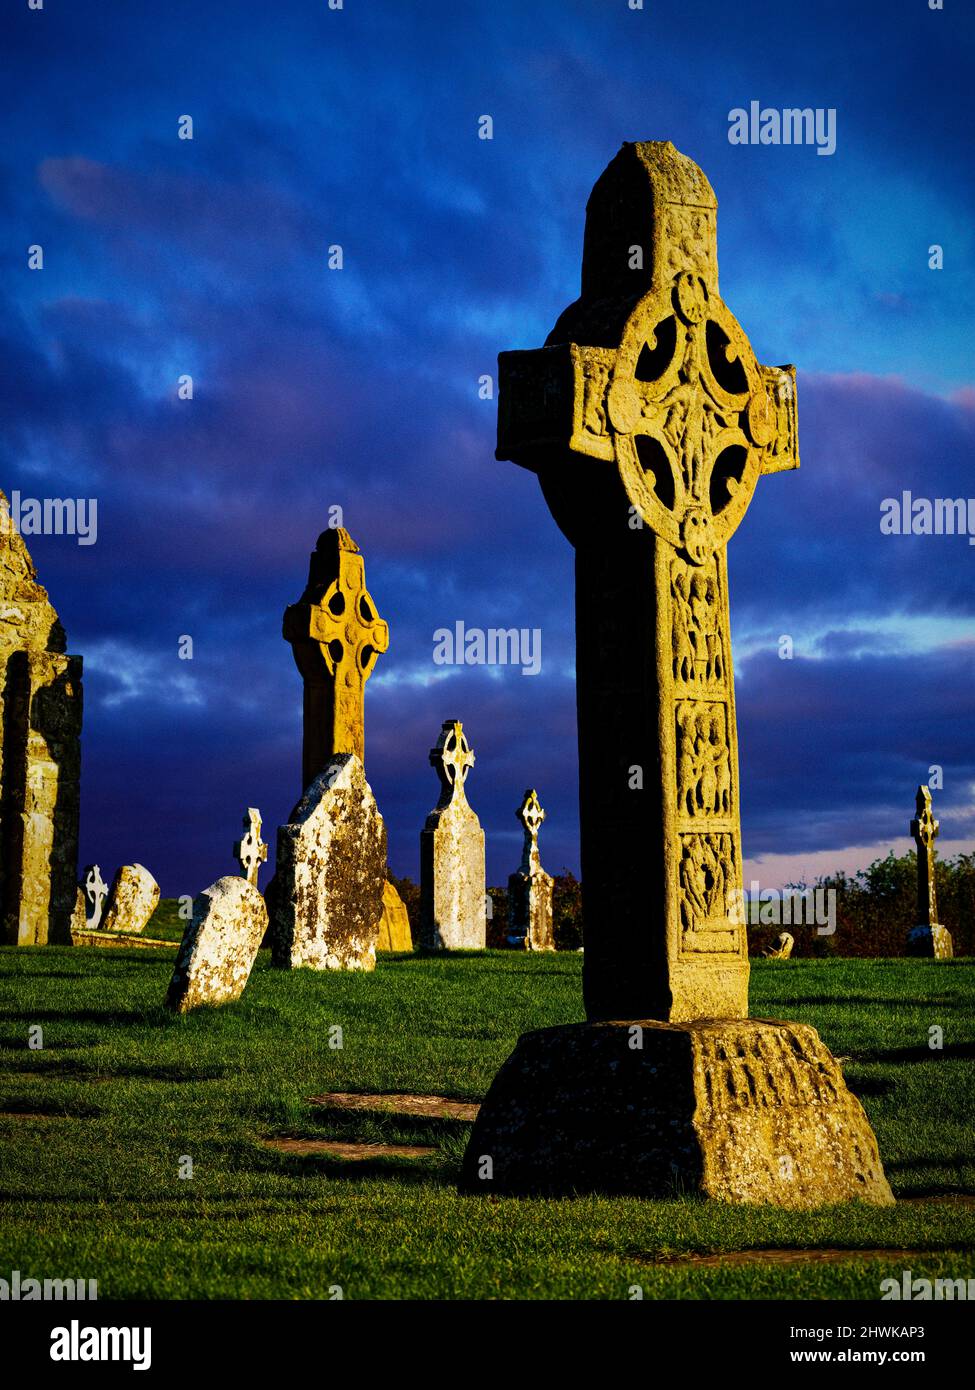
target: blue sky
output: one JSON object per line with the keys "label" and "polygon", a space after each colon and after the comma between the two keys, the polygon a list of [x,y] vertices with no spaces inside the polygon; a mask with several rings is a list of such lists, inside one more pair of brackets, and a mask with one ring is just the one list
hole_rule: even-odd
{"label": "blue sky", "polygon": [[[724,4],[599,0],[471,5],[280,0],[279,4],[46,0],[42,12],[12,1],[4,12],[2,56],[0,486],[9,495],[98,498],[98,543],[51,535],[27,542],[86,670],[82,855],[110,872],[126,859],[146,863],[168,893],[197,892],[225,871],[244,808],[260,805],[268,840],[300,793],[300,683],[279,623],[304,586],[308,553],[336,503],[365,555],[368,584],[392,637],[367,690],[367,772],[389,827],[393,871],[418,875],[418,832],[438,790],[426,756],[445,717],[462,718],[478,758],[467,788],[487,832],[489,881],[501,882],[519,859],[515,806],[533,784],[550,814],[541,840],[547,868],[578,867],[571,554],[529,473],[494,460],[496,403],[477,396],[501,349],[538,346],[578,289],[584,210],[591,186],[624,139],[669,139],[704,168],[717,194],[721,290],[763,361],[798,364],[801,471],[764,479],[730,549],[746,868],[768,885],[905,847],[915,785],[941,764],[942,849],[971,849],[975,835],[975,550],[964,537],[880,536],[884,496],[974,497],[972,69],[975,21],[956,0],[934,13],[923,0]],[[454,624],[541,628],[543,672],[433,666],[433,632]],[[728,112],[755,99],[764,106],[836,108],[837,150],[728,144]],[[44,270],[27,270],[27,246],[44,246]],[[177,400],[179,374],[193,374],[194,400]],[[327,248],[342,244],[344,269],[327,269]],[[928,269],[930,244],[944,246],[944,270]],[[180,635],[194,637],[193,661],[178,660]],[[794,660],[778,659],[780,635],[794,638]],[[183,114],[193,116],[194,140],[176,138]],[[494,140],[476,138],[482,114],[494,120]]]}

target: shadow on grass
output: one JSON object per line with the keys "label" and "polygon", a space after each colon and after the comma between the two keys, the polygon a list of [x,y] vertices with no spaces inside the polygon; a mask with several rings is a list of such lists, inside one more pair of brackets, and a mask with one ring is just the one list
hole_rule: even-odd
{"label": "shadow on grass", "polygon": [[[464,951],[416,951],[412,955],[400,957],[398,964],[426,964],[433,961],[454,962],[475,962],[479,973],[529,974],[537,975],[539,966],[538,953],[531,955],[524,952],[498,953],[493,957],[477,950]],[[550,964],[546,959],[544,972],[546,977],[561,976],[579,978],[579,968],[567,968],[561,965]],[[564,953],[573,957],[576,953]]]}
{"label": "shadow on grass", "polygon": [[379,1109],[352,1109],[338,1106],[316,1105],[306,1112],[302,1121],[311,1131],[340,1128],[351,1133],[360,1131],[365,1124],[381,1132],[386,1129],[395,1130],[417,1140],[468,1134],[473,1126],[471,1121],[458,1117],[431,1115],[427,1116]]}
{"label": "shadow on grass", "polygon": [[946,1044],[940,1049],[930,1049],[927,1045],[889,1049],[871,1049],[852,1051],[849,1055],[853,1062],[870,1062],[894,1064],[928,1061],[940,1062],[946,1058],[958,1060],[975,1058],[975,1043]]}
{"label": "shadow on grass", "polygon": [[0,1118],[31,1117],[77,1119],[96,1119],[102,1113],[100,1108],[92,1105],[60,1102],[54,1103],[32,1098],[21,1097],[8,1099],[0,1098]]}
{"label": "shadow on grass", "polygon": [[865,1078],[857,1080],[846,1077],[847,1088],[857,1097],[868,1096],[876,1097],[890,1095],[895,1089],[895,1082],[884,1078]]}
{"label": "shadow on grass", "polygon": [[191,1083],[221,1080],[230,1075],[234,1074],[228,1066],[220,1065],[198,1067],[174,1064],[114,1065],[92,1065],[90,1068],[84,1064],[74,1069],[79,1071],[90,1070],[99,1074],[109,1071],[114,1079],[121,1079],[159,1081],[170,1083]]}
{"label": "shadow on grass", "polygon": [[862,994],[823,994],[814,995],[797,995],[783,996],[769,1002],[784,1003],[788,1006],[824,1006],[872,1004],[888,1007],[914,1006],[927,1007],[935,1003],[953,1008],[963,1002],[946,995],[931,995],[923,997],[914,997],[885,994],[880,995]]}
{"label": "shadow on grass", "polygon": [[289,1154],[263,1148],[257,1141],[240,1168],[255,1174],[269,1174],[290,1179],[357,1181],[363,1179],[392,1179],[405,1186],[443,1189],[456,1187],[461,1165],[438,1156],[419,1158],[378,1157],[374,1159],[343,1160],[324,1154]]}
{"label": "shadow on grass", "polygon": [[0,1021],[33,1023],[43,1021],[65,1023],[94,1023],[102,1025],[135,1024],[159,1026],[173,1021],[174,1015],[156,1004],[143,1010],[87,1009],[80,1010],[40,1009],[26,1007],[16,1010],[0,1010]]}
{"label": "shadow on grass", "polygon": [[[884,1169],[889,1172],[908,1172],[920,1170],[956,1168],[975,1164],[975,1152],[942,1156],[923,1155],[894,1160],[884,1159]],[[969,1190],[956,1184],[954,1190],[959,1191]]]}

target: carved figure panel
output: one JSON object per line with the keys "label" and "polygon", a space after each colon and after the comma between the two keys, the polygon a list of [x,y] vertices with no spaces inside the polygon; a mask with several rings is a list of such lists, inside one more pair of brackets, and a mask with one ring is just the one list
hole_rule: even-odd
{"label": "carved figure panel", "polygon": [[680,886],[681,924],[684,931],[694,933],[718,930],[732,930],[729,914],[729,898],[737,887],[737,874],[734,861],[733,837],[729,834],[690,834],[681,836]]}
{"label": "carved figure panel", "polygon": [[672,635],[672,667],[674,679],[681,684],[698,688],[723,686],[725,677],[723,647],[722,618],[717,563],[713,557],[701,567],[690,566],[679,556],[675,556],[671,565]]}
{"label": "carved figure panel", "polygon": [[727,722],[727,708],[722,702],[680,701],[676,707],[677,787],[679,815],[690,818],[725,817],[732,813],[732,791],[731,760]]}

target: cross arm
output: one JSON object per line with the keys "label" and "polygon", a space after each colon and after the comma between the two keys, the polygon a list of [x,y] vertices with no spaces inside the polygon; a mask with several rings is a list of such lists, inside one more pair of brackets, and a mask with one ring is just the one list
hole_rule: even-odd
{"label": "cross arm", "polygon": [[773,432],[770,446],[763,455],[761,472],[767,474],[797,469],[799,465],[797,426],[796,368],[792,365],[780,366],[762,366],[760,368],[765,384],[773,417]]}
{"label": "cross arm", "polygon": [[571,343],[524,351],[505,352],[499,355],[499,402],[497,459],[512,461],[534,472],[567,449],[596,458],[612,461],[614,453],[607,416],[607,396],[616,354],[612,349],[581,346]]}
{"label": "cross arm", "polygon": [[[499,355],[499,399],[497,456],[536,472],[568,449],[593,458],[612,461],[614,452],[609,394],[617,354],[614,349],[567,343],[532,350],[506,352]],[[771,443],[763,452],[761,473],[788,471],[799,468],[795,366],[760,366],[769,401]]]}

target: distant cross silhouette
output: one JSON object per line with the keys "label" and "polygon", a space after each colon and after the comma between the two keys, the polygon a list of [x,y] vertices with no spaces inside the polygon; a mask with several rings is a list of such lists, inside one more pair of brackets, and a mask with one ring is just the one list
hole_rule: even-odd
{"label": "distant cross silhouette", "polygon": [[910,821],[910,832],[916,843],[917,851],[917,925],[926,926],[938,925],[935,876],[935,842],[940,830],[940,822],[933,816],[931,793],[927,785],[919,785],[916,794],[916,816]]}

